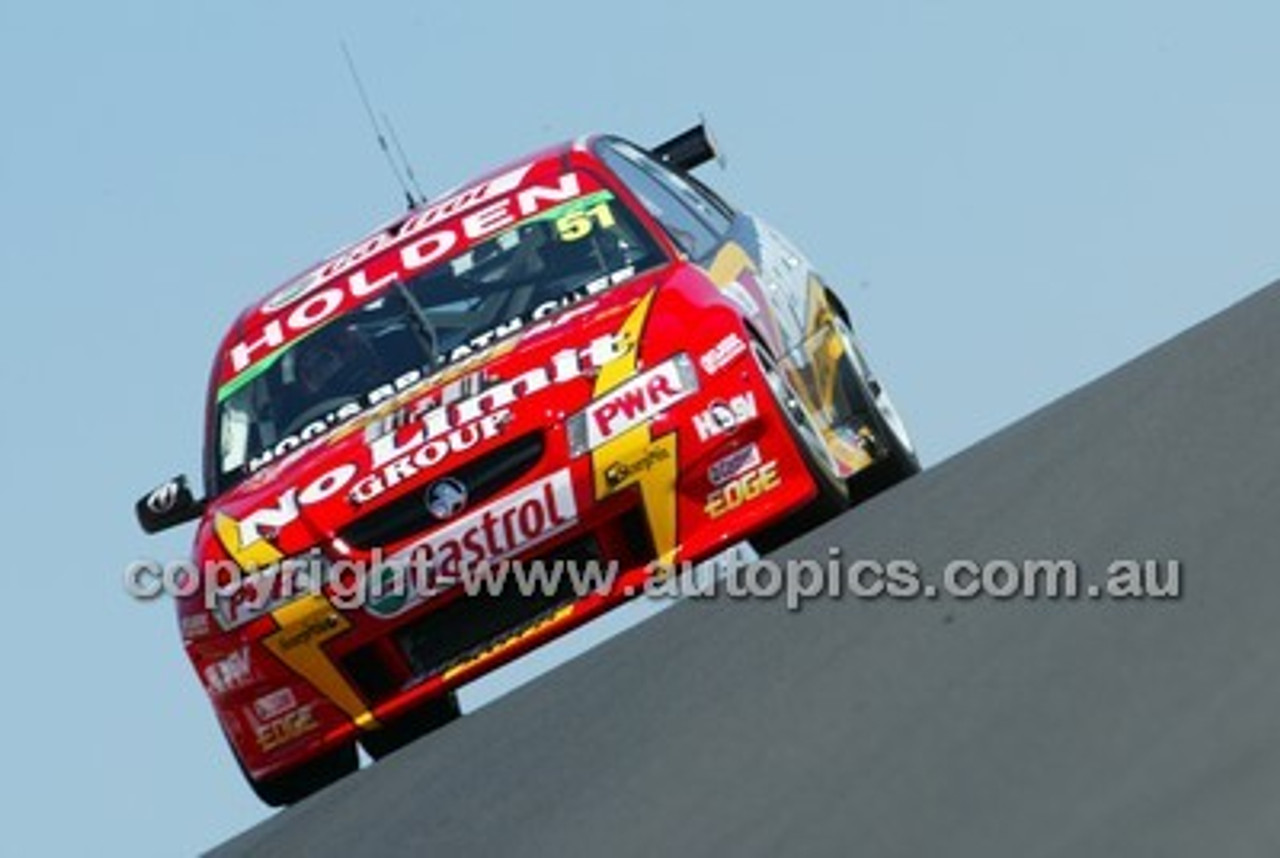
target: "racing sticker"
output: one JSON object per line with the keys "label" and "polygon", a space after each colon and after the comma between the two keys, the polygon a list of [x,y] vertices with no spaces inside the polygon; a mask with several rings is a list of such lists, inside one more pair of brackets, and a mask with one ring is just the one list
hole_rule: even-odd
{"label": "racing sticker", "polygon": [[777,468],[777,460],[772,460],[767,463],[742,473],[708,495],[705,507],[706,514],[713,519],[719,518],[779,487],[781,483]]}
{"label": "racing sticker", "polygon": [[356,725],[364,729],[376,728],[379,724],[362,699],[324,652],[323,647],[327,642],[347,632],[352,624],[322,594],[310,594],[279,608],[271,614],[280,629],[263,639],[264,646],[286,666],[309,683],[352,718]]}
{"label": "racing sticker", "polygon": [[308,274],[264,305],[262,311],[270,317],[263,326],[230,346],[222,373],[224,387],[238,383],[240,375],[269,358],[285,346],[388,287],[518,223],[581,196],[590,180],[575,172],[563,173],[553,183],[518,186],[524,177],[523,170],[511,180],[489,182],[488,187],[502,189],[502,195],[492,194],[491,201],[452,221],[442,220],[444,214],[431,215],[438,210],[452,217],[460,212],[435,207],[409,217],[390,239],[384,233]]}
{"label": "racing sticker", "polygon": [[603,474],[607,486],[611,491],[633,479],[641,477],[654,468],[669,462],[672,454],[664,445],[651,445],[638,455],[627,459],[621,459],[606,467]]}
{"label": "racing sticker", "polygon": [[747,347],[741,336],[736,333],[729,333],[699,358],[699,364],[705,373],[709,375],[715,375],[747,351]]}
{"label": "racing sticker", "polygon": [[204,667],[202,674],[208,689],[215,694],[223,694],[244,686],[252,676],[249,646],[244,646],[224,657]]}
{"label": "racing sticker", "polygon": [[696,378],[686,356],[678,355],[598,396],[585,410],[571,417],[568,426],[572,454],[577,455],[596,449],[636,427],[653,419],[659,414],[691,395],[697,388]]}
{"label": "racing sticker", "polygon": [[[631,486],[639,486],[644,511],[659,564],[674,562],[678,538],[675,482],[678,459],[678,439],[674,430],[654,439],[650,421],[662,411],[695,391],[698,379],[690,361],[681,354],[637,376],[638,348],[632,348],[627,354],[603,367],[597,377],[592,405],[569,422],[570,446],[580,450],[591,450],[595,495],[599,499]],[[619,338],[638,345],[656,292],[650,291],[628,316],[619,331]]]}
{"label": "racing sticker", "polygon": [[[431,592],[435,592],[457,581],[465,570],[485,562],[505,559],[520,551],[529,549],[572,527],[578,521],[578,509],[568,468],[505,495],[440,528],[389,558],[392,564],[424,565],[433,572],[437,585]],[[406,609],[431,593],[424,593],[417,601],[411,600],[402,607]]]}
{"label": "racing sticker", "polygon": [[424,538],[389,557],[384,566],[374,572],[377,582],[371,582],[370,598],[364,607],[367,613],[385,619],[399,615],[456,585],[464,573],[483,564],[509,558],[518,552],[530,549],[571,528],[578,521],[578,509],[568,468],[502,496],[432,532]]}
{"label": "racing sticker", "polygon": [[276,719],[254,726],[255,737],[261,750],[267,752],[293,741],[318,728],[319,724],[313,715],[313,706],[309,704],[292,711]]}
{"label": "racing sticker", "polygon": [[733,432],[740,426],[758,417],[758,410],[754,392],[748,391],[731,397],[727,400],[715,400],[705,410],[693,416],[694,429],[700,441],[707,441]]}
{"label": "racing sticker", "polygon": [[743,474],[758,467],[762,464],[762,458],[758,446],[753,443],[733,451],[726,456],[714,462],[708,470],[708,480],[713,486],[720,487]]}

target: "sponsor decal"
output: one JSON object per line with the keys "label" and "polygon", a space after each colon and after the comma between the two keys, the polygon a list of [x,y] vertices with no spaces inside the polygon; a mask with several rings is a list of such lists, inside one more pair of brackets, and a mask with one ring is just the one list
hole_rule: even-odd
{"label": "sponsor decal", "polygon": [[196,614],[182,615],[179,621],[180,634],[183,640],[189,640],[206,636],[210,631],[209,614],[201,612]]}
{"label": "sponsor decal", "polygon": [[251,661],[249,648],[245,646],[225,657],[206,666],[203,671],[203,678],[208,689],[217,694],[223,694],[243,686],[251,676]]}
{"label": "sponsor decal", "polygon": [[615,461],[604,469],[604,479],[607,489],[611,491],[620,487],[629,481],[640,477],[658,465],[670,461],[671,453],[665,446],[651,445],[638,456],[630,459]]}
{"label": "sponsor decal", "polygon": [[[456,584],[464,570],[503,559],[532,548],[572,527],[578,521],[578,509],[568,468],[505,495],[433,531],[423,539],[397,553],[379,573],[385,592],[369,601],[365,609],[374,615],[387,617],[402,613]],[[405,575],[406,569],[431,573]]]}
{"label": "sponsor decal", "polygon": [[696,433],[702,442],[734,432],[737,427],[754,419],[759,415],[754,392],[745,392],[731,397],[728,401],[718,400],[712,402],[705,410],[694,416],[693,423]]}
{"label": "sponsor decal", "polygon": [[570,418],[568,426],[572,456],[596,449],[640,425],[649,422],[665,410],[697,391],[696,376],[686,355],[678,355],[613,388],[597,398],[583,411]]}
{"label": "sponsor decal", "polygon": [[292,711],[279,718],[254,727],[255,737],[261,750],[267,752],[289,742],[293,741],[318,728],[319,724],[314,718],[312,705],[308,704]]}
{"label": "sponsor decal", "polygon": [[[621,485],[637,485],[640,491],[642,506],[659,562],[671,562],[676,552],[678,524],[676,494],[673,490],[678,460],[678,438],[674,429],[655,439],[650,422],[640,422],[633,429],[618,434],[591,452],[594,495],[599,498],[620,487],[617,483],[611,488],[606,480],[605,471],[615,462],[629,460],[651,445],[666,451],[669,457],[654,464],[633,478],[629,477]],[[636,376],[639,360],[638,347],[622,358],[602,368],[596,379],[593,391],[594,401],[598,403],[611,397]],[[655,293],[651,291],[633,309],[618,331],[626,342],[640,343]],[[588,431],[591,422],[584,411],[568,424],[571,451],[588,449]],[[694,389],[697,383],[696,372],[686,357],[678,356],[677,367],[683,367],[681,381]]]}
{"label": "sponsor decal", "polygon": [[747,471],[759,467],[762,463],[762,458],[757,445],[753,443],[736,450],[713,463],[708,470],[708,479],[711,484],[718,487],[743,474]]}
{"label": "sponsor decal", "polygon": [[578,512],[571,479],[567,468],[508,494],[433,532],[404,552],[422,558],[432,569],[450,573],[480,562],[505,558],[520,550],[530,548],[576,524]]}
{"label": "sponsor decal", "polygon": [[364,394],[342,403],[295,432],[279,440],[250,459],[247,469],[251,475],[312,441],[325,435],[368,410],[386,402],[419,385],[428,377],[428,371],[416,367],[390,381],[383,383]]}
{"label": "sponsor decal", "polygon": [[263,304],[262,312],[267,314],[275,313],[294,303],[330,279],[345,272],[399,241],[403,241],[447,218],[456,216],[510,192],[520,185],[532,164],[525,164],[483,183],[479,183],[439,201],[407,218],[393,230],[383,229],[352,245],[287,284]]}
{"label": "sponsor decal", "polygon": [[413,606],[420,603],[439,590],[423,594],[417,586],[419,578],[413,573],[412,564],[393,564],[379,568],[374,574],[377,578],[370,584],[368,598],[365,604],[366,613],[385,619],[396,616]]}
{"label": "sponsor decal", "polygon": [[286,686],[259,698],[252,703],[253,715],[260,721],[268,722],[296,708],[297,704],[294,692]]}
{"label": "sponsor decal", "polygon": [[335,610],[332,604],[320,594],[312,594],[295,600],[274,610],[271,615],[281,629],[261,640],[267,650],[341,709],[362,729],[376,728],[377,722],[361,697],[352,687],[323,649],[327,642],[347,632],[351,627],[350,621]]}
{"label": "sponsor decal", "polygon": [[704,372],[710,375],[714,375],[745,353],[747,347],[742,338],[736,333],[730,333],[699,358],[699,363]]}
{"label": "sponsor decal", "polygon": [[777,468],[777,461],[773,460],[733,479],[721,488],[717,489],[709,494],[704,508],[707,515],[712,519],[716,519],[752,501],[777,488],[781,483]]}
{"label": "sponsor decal", "polygon": [[212,610],[218,623],[223,629],[230,630],[270,613],[273,609],[303,593],[311,592],[313,581],[321,581],[328,561],[317,552],[303,556],[284,560],[246,575],[234,578],[229,582],[219,581],[213,596]]}
{"label": "sponsor decal", "polygon": [[[462,205],[449,209],[450,200],[409,216],[394,233],[379,234],[300,278],[264,305],[263,312],[271,317],[259,330],[233,344],[228,351],[224,378],[228,381],[296,339],[406,277],[427,268],[481,240],[582,194],[580,175],[566,172],[553,184],[533,184],[516,191],[524,171],[515,171],[484,185],[471,213],[454,219],[463,209]],[[505,197],[488,191],[499,187]],[[453,221],[436,229],[446,217]],[[477,201],[491,198],[495,201],[482,204]],[[397,253],[382,253],[396,248]]]}
{"label": "sponsor decal", "polygon": [[[583,316],[591,314],[595,309],[595,302],[586,301],[608,288],[632,278],[635,273],[634,267],[628,266],[608,275],[597,278],[557,298],[544,302],[523,315],[513,317],[494,327],[471,338],[468,342],[457,345],[448,354],[446,362],[452,364],[484,353],[495,344],[520,331],[526,337],[532,337],[549,330],[553,330]],[[559,312],[572,307],[572,312]]]}
{"label": "sponsor decal", "polygon": [[333,612],[314,613],[296,627],[283,629],[275,638],[280,650],[286,653],[297,648],[313,646],[318,642],[332,637],[334,631],[343,627],[343,621]]}
{"label": "sponsor decal", "polygon": [[[475,375],[455,380],[434,395],[426,396],[387,418],[370,425],[365,437],[371,454],[372,473],[359,478],[359,468],[353,463],[338,465],[301,488],[290,487],[271,504],[258,509],[238,520],[222,512],[215,514],[215,531],[228,554],[245,570],[264,569],[284,559],[272,542],[278,534],[299,519],[301,509],[324,502],[345,491],[350,502],[357,505],[373,500],[391,488],[444,460],[449,453],[467,449],[500,433],[513,403],[557,384],[590,375],[629,353],[633,347],[627,337],[601,336],[582,348],[566,348],[552,356],[548,364],[528,370],[511,379],[493,382],[476,393]],[[692,367],[681,370],[682,377],[690,378]]]}
{"label": "sponsor decal", "polygon": [[424,471],[435,468],[452,455],[463,452],[498,437],[511,418],[511,411],[503,409],[435,438],[427,438],[423,424],[410,425],[407,432],[394,432],[383,435],[370,444],[374,472],[360,479],[349,492],[348,499],[356,505],[365,504]]}

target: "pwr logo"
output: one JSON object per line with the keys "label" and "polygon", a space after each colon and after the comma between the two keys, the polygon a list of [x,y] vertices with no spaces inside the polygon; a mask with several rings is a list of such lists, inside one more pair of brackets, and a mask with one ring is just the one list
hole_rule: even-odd
{"label": "pwr logo", "polygon": [[570,440],[573,454],[578,455],[593,450],[633,428],[647,422],[696,391],[697,387],[695,371],[686,356],[681,355],[664,362],[620,385],[594,401],[582,412],[572,417],[569,422]]}

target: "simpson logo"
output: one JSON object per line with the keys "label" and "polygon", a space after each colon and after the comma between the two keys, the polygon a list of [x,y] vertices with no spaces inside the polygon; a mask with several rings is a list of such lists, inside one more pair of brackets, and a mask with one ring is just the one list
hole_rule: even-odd
{"label": "simpson logo", "polygon": [[604,474],[604,478],[607,488],[612,491],[630,479],[646,473],[656,465],[671,460],[671,453],[664,447],[652,445],[639,456],[628,461],[618,461],[606,467]]}
{"label": "simpson logo", "polygon": [[327,639],[334,630],[342,627],[342,622],[336,614],[331,612],[314,614],[306,619],[300,627],[283,632],[279,638],[280,649],[285,652],[301,647],[310,645],[317,639]]}
{"label": "simpson logo", "polygon": [[699,363],[704,372],[711,376],[716,374],[735,360],[746,351],[746,344],[737,333],[730,333],[699,358]]}
{"label": "simpson logo", "polygon": [[734,479],[721,488],[709,493],[705,507],[705,512],[711,519],[716,519],[777,488],[781,483],[777,470],[777,461],[773,460]]}
{"label": "simpson logo", "polygon": [[715,401],[704,411],[694,416],[693,420],[694,428],[700,440],[705,441],[733,432],[739,426],[754,419],[759,415],[754,393],[746,392],[732,397],[726,402],[719,400]]}
{"label": "simpson logo", "polygon": [[562,470],[502,497],[431,533],[424,539],[400,552],[389,561],[404,568],[415,568],[424,564],[433,574],[431,586],[421,591],[410,590],[404,602],[395,606],[397,614],[456,583],[464,570],[487,561],[496,561],[532,548],[572,527],[578,521],[578,512],[569,470]]}
{"label": "simpson logo", "polygon": [[756,468],[763,462],[757,445],[753,443],[733,452],[712,464],[708,470],[708,480],[714,486],[721,486],[747,471]]}
{"label": "simpson logo", "polygon": [[662,412],[697,391],[696,373],[686,355],[678,355],[616,387],[595,400],[583,411],[570,418],[568,425],[571,453],[576,456],[595,449],[638,425],[649,422]]}

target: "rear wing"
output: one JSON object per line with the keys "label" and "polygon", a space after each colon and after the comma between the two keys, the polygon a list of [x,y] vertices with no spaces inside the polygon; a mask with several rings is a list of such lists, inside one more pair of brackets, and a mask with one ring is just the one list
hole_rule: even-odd
{"label": "rear wing", "polygon": [[720,161],[723,166],[723,157],[703,120],[697,125],[652,148],[651,152],[653,156],[663,163],[685,171],[689,171],[712,160]]}

